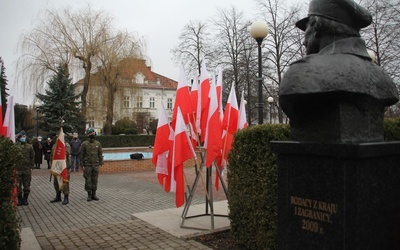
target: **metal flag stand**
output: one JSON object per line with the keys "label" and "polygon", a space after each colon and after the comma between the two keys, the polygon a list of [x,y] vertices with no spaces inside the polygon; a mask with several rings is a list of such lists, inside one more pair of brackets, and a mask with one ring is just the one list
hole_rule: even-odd
{"label": "metal flag stand", "polygon": [[180,227],[183,228],[193,229],[200,230],[210,230],[210,228],[201,228],[186,226],[184,224],[186,219],[188,219],[205,216],[210,216],[211,222],[211,230],[215,230],[214,223],[214,216],[221,217],[228,217],[227,215],[217,214],[214,213],[214,206],[212,182],[212,167],[214,166],[216,170],[216,174],[218,174],[220,182],[223,188],[225,195],[228,201],[228,194],[226,186],[219,169],[216,164],[213,163],[211,167],[206,169],[206,182],[205,186],[206,190],[206,194],[205,213],[191,216],[187,215],[193,198],[198,184],[199,180],[202,179],[204,184],[202,173],[205,163],[204,157],[205,153],[200,151],[201,161],[200,167],[199,168],[196,161],[195,168],[196,177],[193,184],[191,188],[188,186],[189,195],[185,197],[186,201],[181,217],[181,223]]}

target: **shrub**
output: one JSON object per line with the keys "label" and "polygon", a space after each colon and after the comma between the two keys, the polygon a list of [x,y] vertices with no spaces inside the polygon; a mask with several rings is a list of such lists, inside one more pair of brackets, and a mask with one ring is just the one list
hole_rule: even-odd
{"label": "shrub", "polygon": [[399,141],[400,139],[400,118],[386,118],[388,119],[384,119],[384,140],[387,141]]}
{"label": "shrub", "polygon": [[12,141],[0,135],[0,184],[1,182],[0,194],[0,249],[20,249],[21,240],[20,233],[21,228],[19,219],[12,203],[12,193],[14,185],[14,179],[15,163],[20,156],[21,158],[21,153],[17,146],[14,145]]}
{"label": "shrub", "polygon": [[136,135],[137,133],[137,125],[134,121],[127,119],[121,119],[123,120],[118,120],[112,128],[112,134],[114,135],[125,134],[126,131],[133,133],[134,133],[136,129]]}
{"label": "shrub", "polygon": [[238,241],[250,249],[276,249],[277,225],[277,175],[276,156],[270,151],[270,141],[284,141],[289,139],[290,135],[290,129],[289,125],[280,124],[276,125],[263,125],[251,127],[237,132],[234,137],[233,146],[229,155],[229,163],[227,175],[229,186],[229,217],[231,224],[231,232]]}

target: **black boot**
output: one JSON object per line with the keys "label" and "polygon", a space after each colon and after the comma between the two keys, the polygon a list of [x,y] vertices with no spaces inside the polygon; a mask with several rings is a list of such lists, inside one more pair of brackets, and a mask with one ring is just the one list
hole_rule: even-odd
{"label": "black boot", "polygon": [[22,204],[23,196],[22,198],[22,193],[21,193],[19,194],[18,195],[18,201],[17,206],[21,206]]}
{"label": "black boot", "polygon": [[65,205],[69,203],[68,197],[69,195],[68,194],[64,194],[64,202],[63,200],[62,205]]}
{"label": "black boot", "polygon": [[92,191],[92,198],[91,196],[92,200],[98,201],[99,199],[96,195],[96,191]]}
{"label": "black boot", "polygon": [[88,191],[88,194],[87,201],[91,201],[92,199],[92,192],[90,191]]}
{"label": "black boot", "polygon": [[56,196],[53,200],[49,201],[52,203],[56,202],[60,202],[61,200],[61,193],[59,192],[57,192]]}
{"label": "black boot", "polygon": [[22,205],[29,205],[28,200],[29,193],[24,193],[22,201]]}

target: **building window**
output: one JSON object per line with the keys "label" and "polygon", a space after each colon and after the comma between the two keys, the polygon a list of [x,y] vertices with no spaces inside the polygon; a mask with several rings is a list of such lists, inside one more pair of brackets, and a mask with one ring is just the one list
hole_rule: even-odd
{"label": "building window", "polygon": [[123,108],[129,108],[130,106],[130,97],[128,96],[124,96],[123,99]]}
{"label": "building window", "polygon": [[172,98],[167,98],[167,109],[172,109],[173,108],[172,105]]}
{"label": "building window", "polygon": [[138,96],[136,102],[136,107],[138,108],[142,108],[143,97],[142,96]]}
{"label": "building window", "polygon": [[155,97],[150,97],[150,108],[155,108]]}
{"label": "building window", "polygon": [[88,119],[88,124],[89,128],[94,128],[94,125],[95,121],[93,116],[90,116]]}

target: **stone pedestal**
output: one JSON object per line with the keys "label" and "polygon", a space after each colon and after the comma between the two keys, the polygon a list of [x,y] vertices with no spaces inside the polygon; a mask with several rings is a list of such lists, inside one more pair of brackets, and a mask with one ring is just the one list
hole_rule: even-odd
{"label": "stone pedestal", "polygon": [[400,249],[400,142],[386,143],[316,143],[288,141],[290,142],[272,142],[271,146],[278,156],[278,249]]}

